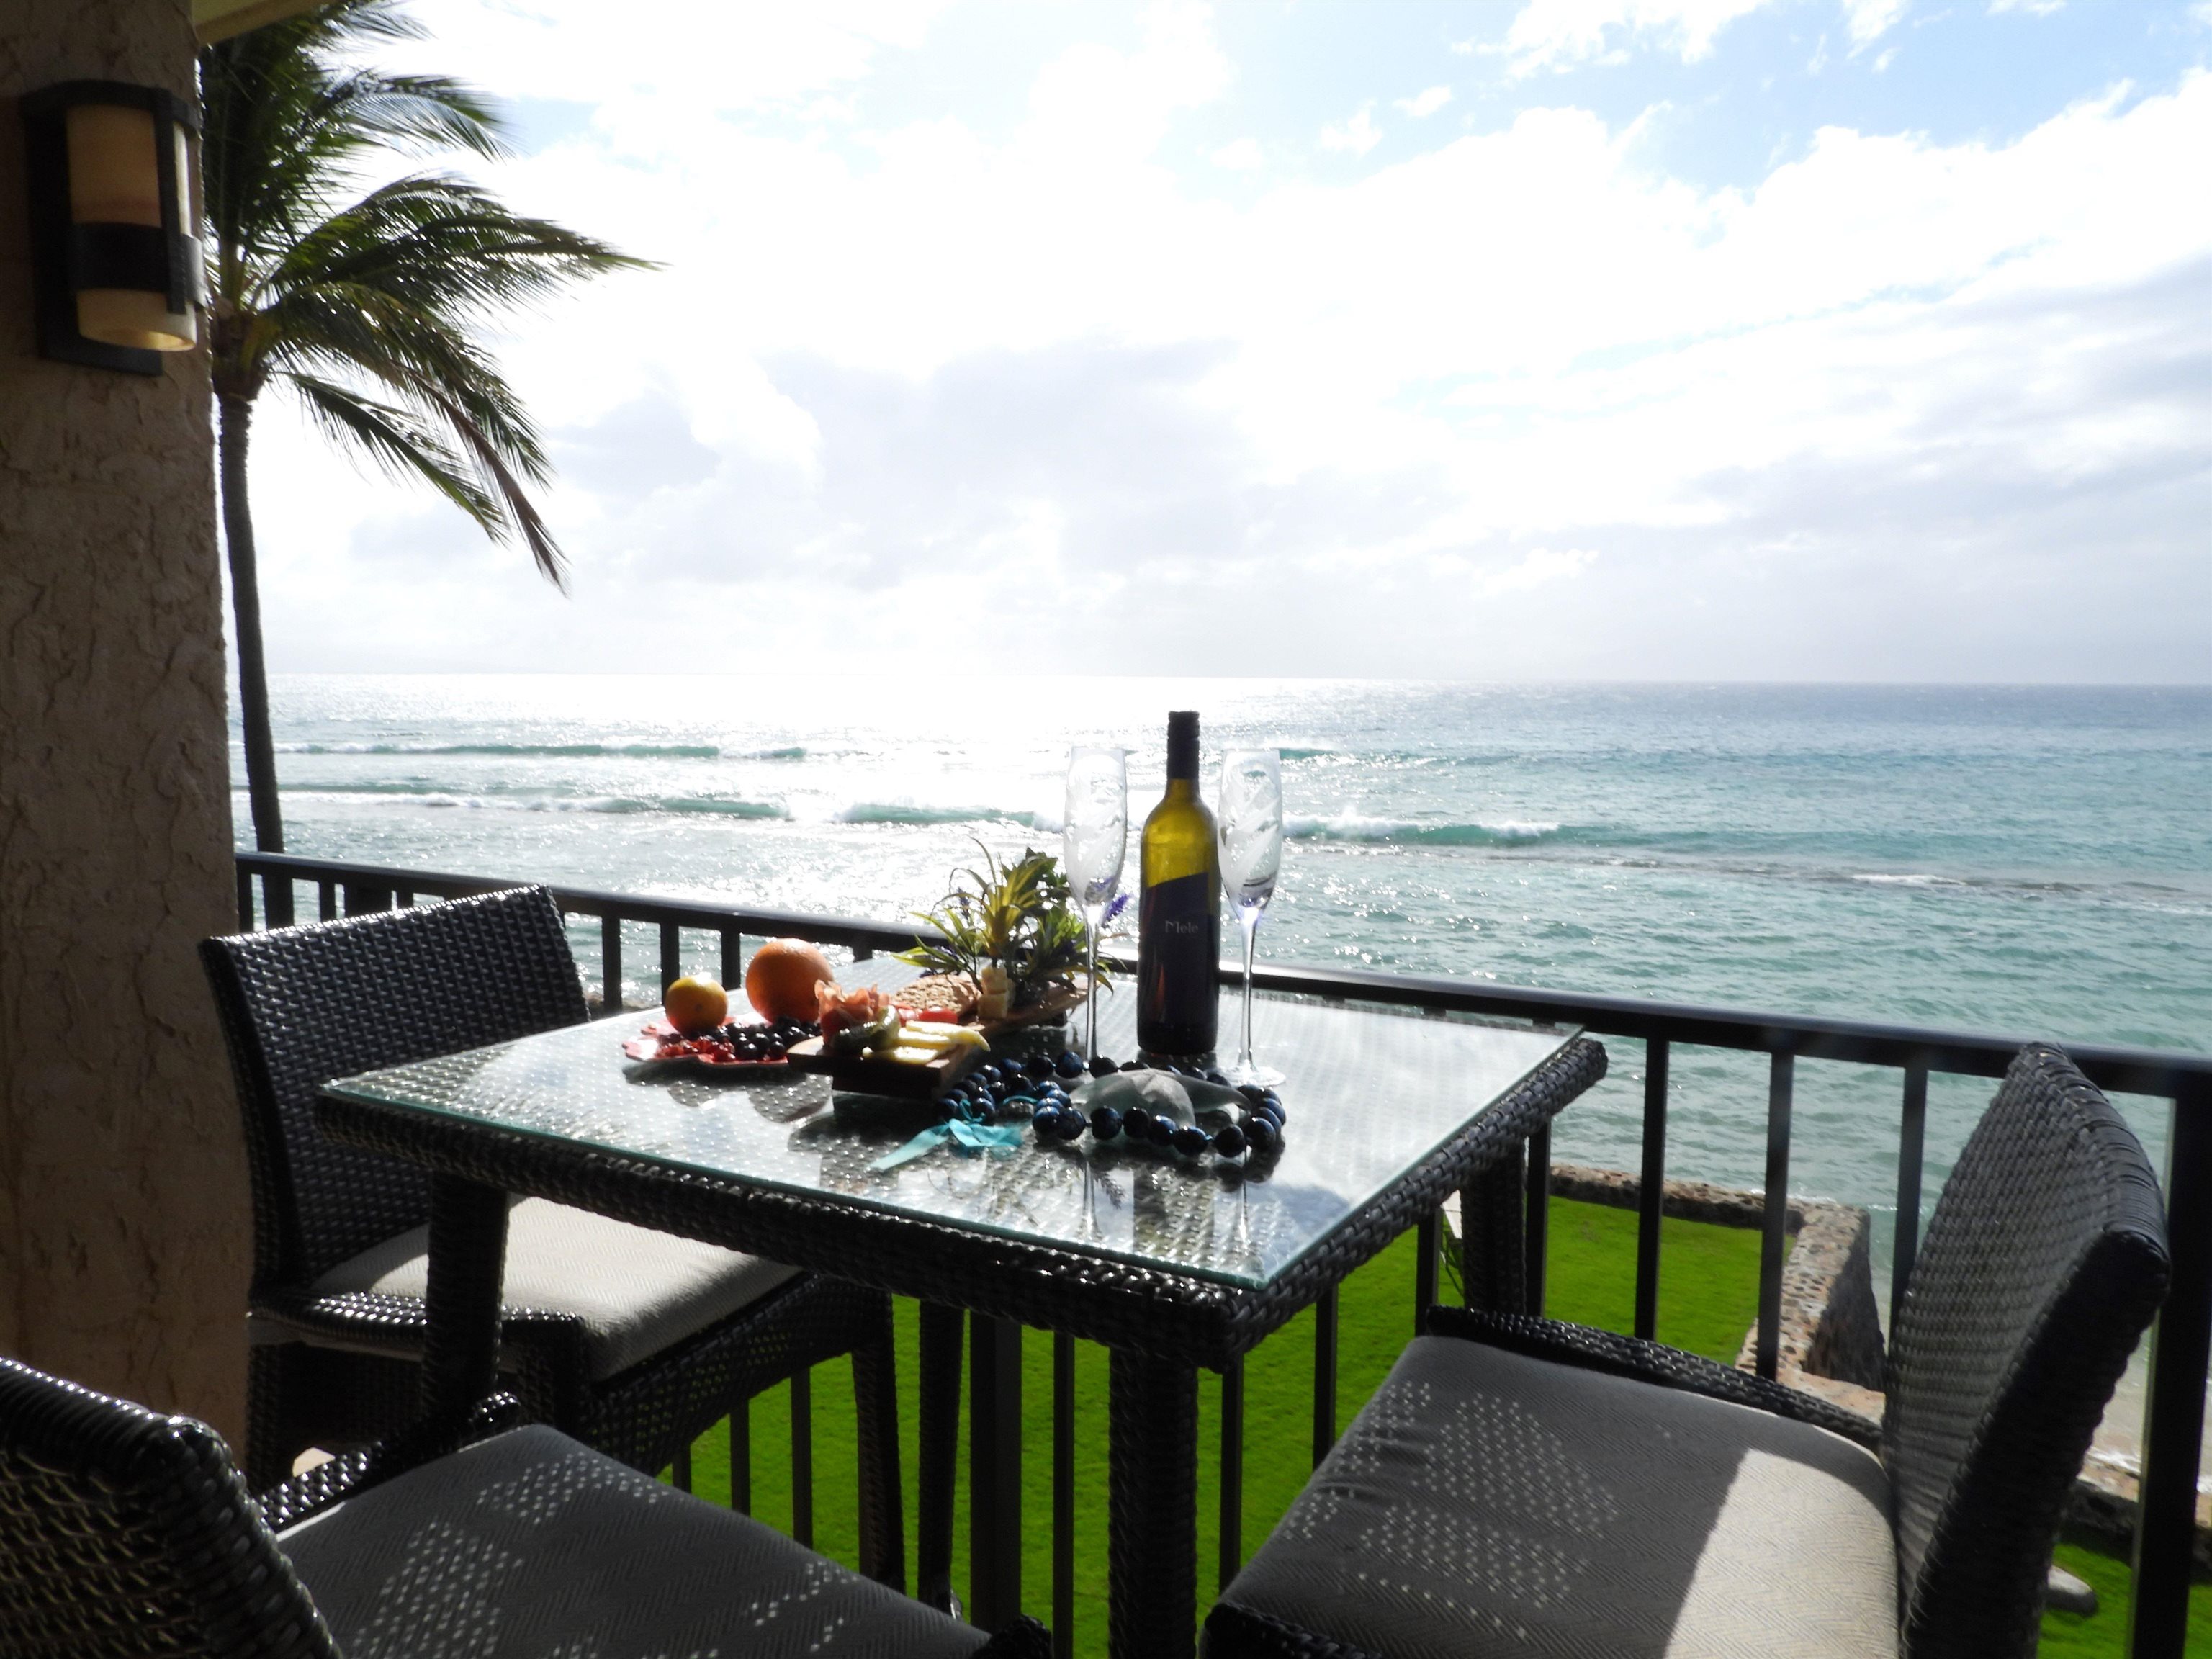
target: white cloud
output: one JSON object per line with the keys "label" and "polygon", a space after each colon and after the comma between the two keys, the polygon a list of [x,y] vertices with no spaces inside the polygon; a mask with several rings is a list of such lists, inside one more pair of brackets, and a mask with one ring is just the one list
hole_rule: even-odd
{"label": "white cloud", "polygon": [[1867,46],[1887,32],[1904,11],[1905,0],[1843,0],[1855,49]]}
{"label": "white cloud", "polygon": [[1347,120],[1325,125],[1319,134],[1319,143],[1324,149],[1364,155],[1380,142],[1382,134],[1370,120],[1371,104],[1363,106]]}
{"label": "white cloud", "polygon": [[1585,62],[1620,61],[1622,40],[1640,36],[1692,63],[1710,56],[1716,35],[1729,23],[1770,0],[1528,0],[1510,26],[1503,47],[1516,71],[1523,74]]}
{"label": "white cloud", "polygon": [[1413,118],[1425,118],[1438,111],[1451,100],[1452,94],[1449,86],[1439,85],[1430,87],[1413,98],[1395,100],[1396,107]]}
{"label": "white cloud", "polygon": [[[979,638],[1091,641],[1109,667],[1388,674],[1655,675],[2204,678],[2202,616],[2172,596],[2203,592],[2212,222],[2189,159],[2212,150],[2212,76],[2192,75],[2172,95],[2083,102],[2004,145],[1832,129],[1749,189],[1705,189],[1666,175],[1632,133],[1582,110],[1530,106],[1506,126],[1339,180],[1287,176],[1225,201],[1207,156],[1170,163],[1177,113],[1219,98],[1235,72],[1200,21],[1163,12],[1117,46],[1073,42],[1032,76],[1003,131],[939,110],[889,123],[813,109],[899,71],[904,27],[744,11],[730,26],[763,33],[739,99],[713,60],[607,49],[625,80],[580,131],[495,175],[509,198],[667,262],[518,321],[504,353],[562,469],[546,507],[577,562],[573,603],[416,489],[362,484],[274,409],[255,427],[265,591],[276,665],[634,668],[911,659],[947,587],[962,593]],[[526,29],[449,27],[475,10],[427,8],[442,67],[530,97],[587,80]],[[586,58],[608,32],[583,9],[549,31]],[[2051,616],[2066,617],[2066,662],[2044,650]]]}
{"label": "white cloud", "polygon": [[1265,158],[1260,144],[1255,138],[1244,136],[1212,152],[1211,159],[1215,166],[1232,171],[1257,171],[1265,166]]}
{"label": "white cloud", "polygon": [[[1668,52],[1686,63],[1700,62],[1712,55],[1717,38],[1730,22],[1780,0],[1528,0],[1514,19],[1500,47],[1516,73],[1524,75],[1590,63],[1625,63],[1631,43]],[[1884,34],[1902,12],[1905,0],[1835,0],[1843,9],[1855,52]],[[1455,52],[1482,50],[1471,41],[1454,46]]]}

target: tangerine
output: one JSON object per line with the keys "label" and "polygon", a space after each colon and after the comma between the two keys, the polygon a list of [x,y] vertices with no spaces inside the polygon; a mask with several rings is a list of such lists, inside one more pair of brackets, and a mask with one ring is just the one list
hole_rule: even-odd
{"label": "tangerine", "polygon": [[724,988],[712,980],[686,976],[672,981],[664,997],[664,1012],[671,1025],[682,1036],[699,1036],[719,1027],[728,1016],[728,999]]}
{"label": "tangerine", "polygon": [[811,943],[793,938],[765,941],[756,951],[744,973],[744,990],[755,1010],[768,1020],[810,1020],[817,1017],[817,985],[834,981],[834,972],[825,955]]}

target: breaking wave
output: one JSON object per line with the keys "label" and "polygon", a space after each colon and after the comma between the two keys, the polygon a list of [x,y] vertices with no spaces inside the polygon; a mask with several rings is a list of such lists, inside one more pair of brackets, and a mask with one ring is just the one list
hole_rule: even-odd
{"label": "breaking wave", "polygon": [[1566,827],[1556,822],[1514,821],[1430,823],[1346,812],[1326,817],[1286,817],[1284,831],[1291,838],[1341,842],[1380,842],[1440,846],[1504,847],[1530,844],[1559,836]]}

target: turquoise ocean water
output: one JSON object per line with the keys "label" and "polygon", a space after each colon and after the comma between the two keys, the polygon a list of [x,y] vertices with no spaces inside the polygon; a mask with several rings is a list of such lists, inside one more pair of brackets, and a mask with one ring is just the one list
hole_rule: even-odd
{"label": "turquoise ocean water", "polygon": [[[1130,749],[1133,819],[1160,792],[1165,711],[1200,708],[1208,748],[1267,742],[1282,749],[1289,841],[1279,891],[1261,938],[1266,957],[1479,976],[1506,982],[2102,1041],[2212,1048],[2212,690],[1677,686],[1485,687],[1364,682],[1020,678],[822,683],[734,678],[293,676],[273,686],[291,850],[310,854],[896,920],[931,901],[975,847],[1056,846],[1060,771],[1070,743],[1116,742]],[[1890,1210],[1896,1185],[1897,1074],[1809,1061],[1800,1066],[1792,1188]],[[1753,1186],[1762,1179],[1765,1065],[1759,1059],[1686,1051],[1675,1059],[1669,1173]],[[1642,1054],[1622,1042],[1608,1084],[1561,1121],[1562,1158],[1636,1167]],[[1934,1193],[1990,1087],[1940,1078],[1932,1091],[1928,1187]],[[2122,1101],[2155,1157],[2163,1157],[2163,1104]],[[642,930],[626,961],[649,975],[658,957]]]}

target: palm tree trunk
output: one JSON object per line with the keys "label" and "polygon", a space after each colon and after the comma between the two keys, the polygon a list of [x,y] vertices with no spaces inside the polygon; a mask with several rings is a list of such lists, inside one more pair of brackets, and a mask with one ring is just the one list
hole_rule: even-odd
{"label": "palm tree trunk", "polygon": [[[222,505],[234,601],[246,768],[257,848],[265,852],[283,852],[284,846],[264,658],[254,537],[247,489],[247,459],[252,408],[249,399],[232,394],[218,395]],[[269,883],[270,891],[289,884]]]}

